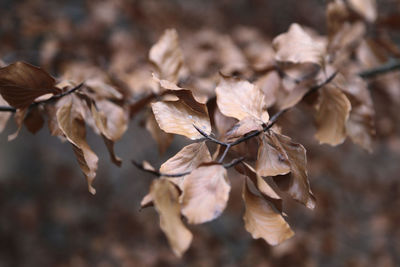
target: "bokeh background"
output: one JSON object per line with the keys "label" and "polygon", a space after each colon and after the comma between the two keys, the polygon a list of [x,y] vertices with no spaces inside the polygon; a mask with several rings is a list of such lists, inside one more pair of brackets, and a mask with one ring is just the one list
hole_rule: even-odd
{"label": "bokeh background", "polygon": [[[133,119],[123,139],[116,144],[116,152],[124,161],[121,169],[112,164],[100,137],[89,131],[88,142],[100,158],[98,174],[94,184],[97,191],[95,197],[88,193],[86,183],[69,145],[51,136],[45,128],[33,136],[24,128],[16,140],[8,142],[6,137],[17,129],[11,120],[0,138],[0,266],[103,266],[396,266],[400,265],[400,132],[399,100],[390,98],[377,87],[370,86],[376,110],[377,135],[374,141],[374,151],[371,155],[349,141],[337,147],[321,146],[313,137],[315,131],[309,111],[301,105],[283,118],[284,132],[306,147],[310,182],[317,199],[317,207],[313,212],[292,201],[286,201],[285,207],[289,222],[296,234],[293,238],[274,248],[259,240],[253,240],[244,228],[242,218],[244,210],[241,197],[242,181],[233,175],[231,180],[233,187],[227,210],[213,222],[190,227],[194,234],[193,244],[181,260],[175,257],[159,227],[158,215],[152,207],[139,211],[140,200],[147,192],[153,176],[137,171],[130,163],[130,159],[147,160],[157,166],[174,154],[188,141],[177,137],[164,155],[159,155],[156,144],[144,128],[139,126],[142,118],[141,113]],[[167,27],[175,27],[182,38],[188,38],[201,29],[209,28],[224,34],[232,34],[239,25],[254,27],[269,39],[287,30],[291,23],[296,22],[313,28],[321,33],[325,32],[325,1],[312,0],[248,1],[181,0],[161,1],[154,0],[60,1],[30,0],[22,1],[0,0],[0,57],[6,64],[20,59],[44,67],[55,76],[60,74],[59,63],[67,60],[76,59],[107,67],[120,49],[131,52],[133,66],[138,66],[145,60],[149,49]],[[400,1],[378,1],[379,16],[400,12]],[[50,59],[43,54],[54,41],[61,45],[63,51]]]}

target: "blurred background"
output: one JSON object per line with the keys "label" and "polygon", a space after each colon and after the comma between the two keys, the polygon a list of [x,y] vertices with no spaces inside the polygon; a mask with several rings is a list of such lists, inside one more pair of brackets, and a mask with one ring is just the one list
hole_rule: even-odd
{"label": "blurred background", "polygon": [[[98,174],[94,184],[98,194],[91,195],[70,146],[51,136],[45,127],[34,136],[24,128],[16,140],[8,142],[6,137],[17,129],[12,119],[0,137],[0,266],[193,266],[400,266],[400,132],[399,99],[392,98],[372,85],[371,90],[376,110],[377,135],[374,141],[374,152],[369,154],[349,141],[335,148],[319,144],[313,137],[315,128],[307,108],[300,106],[283,118],[284,132],[307,149],[309,179],[317,200],[317,206],[314,212],[291,200],[284,203],[289,222],[296,234],[293,238],[276,247],[269,246],[262,240],[253,240],[243,227],[242,181],[232,176],[232,190],[227,210],[215,221],[201,225],[189,226],[195,236],[192,245],[181,260],[175,257],[159,227],[158,215],[152,207],[139,211],[140,201],[147,192],[153,177],[134,168],[129,160],[147,160],[157,167],[179,150],[188,140],[176,137],[166,153],[159,155],[157,145],[145,129],[139,126],[142,118],[141,113],[132,120],[122,140],[116,143],[116,152],[124,161],[121,169],[112,164],[101,138],[89,130],[87,141],[100,158]],[[200,30],[209,29],[222,34],[235,34],[239,26],[253,27],[268,40],[287,29],[291,23],[296,22],[313,28],[321,34],[325,32],[325,0],[287,0],[273,1],[251,0],[205,0],[137,1],[122,0],[90,1],[0,0],[0,59],[6,64],[19,60],[42,66],[56,77],[62,74],[64,62],[77,60],[105,68],[138,68],[146,59],[149,50],[166,28],[176,27],[181,39],[187,39]],[[378,1],[379,16],[390,15],[400,20],[400,2],[393,0]],[[125,60],[122,67],[116,63],[122,56]],[[393,87],[400,88],[400,82]]]}

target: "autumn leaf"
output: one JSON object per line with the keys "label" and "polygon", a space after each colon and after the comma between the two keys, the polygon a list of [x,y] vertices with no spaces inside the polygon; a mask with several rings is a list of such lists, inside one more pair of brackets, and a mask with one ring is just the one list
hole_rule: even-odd
{"label": "autumn leaf", "polygon": [[226,140],[230,142],[234,141],[239,138],[243,137],[245,135],[250,133],[254,131],[258,131],[263,129],[262,125],[262,121],[256,118],[251,116],[247,116],[235,124],[225,135]]}
{"label": "autumn leaf", "polygon": [[165,132],[165,131],[161,130],[155,118],[153,113],[149,112],[149,113],[146,120],[145,127],[150,133],[153,139],[157,142],[158,146],[158,149],[160,154],[164,154],[167,149],[171,144],[173,140],[174,135]]}
{"label": "autumn leaf", "polygon": [[[278,143],[274,134],[270,134],[266,133],[266,134],[261,135],[261,143],[258,152],[256,164],[256,170],[258,175],[265,177],[270,176],[283,175],[289,173],[291,169],[290,168],[289,160],[286,153]],[[270,144],[270,143],[275,144],[275,146]]]}
{"label": "autumn leaf", "polygon": [[96,174],[98,163],[98,158],[94,152],[90,148],[85,139],[86,135],[86,131],[84,119],[79,106],[80,99],[71,95],[63,98],[65,99],[65,104],[58,109],[56,115],[59,127],[67,139],[73,146],[73,150],[76,156],[82,171],[87,179],[89,191],[93,194],[97,191],[93,188],[92,184]]}
{"label": "autumn leaf", "polygon": [[24,118],[24,123],[26,127],[30,132],[34,134],[40,130],[43,127],[44,123],[44,119],[42,115],[42,110],[39,108],[41,107],[36,106],[31,109],[26,116],[25,120]]}
{"label": "autumn leaf", "polygon": [[211,126],[209,118],[208,113],[204,112],[199,112],[196,110],[194,110],[189,106],[182,100],[176,101],[167,101],[152,103],[152,109],[156,119],[161,129],[168,133],[171,133],[183,135],[191,139],[197,139],[202,138],[202,135],[196,130],[194,126],[198,127],[205,132],[209,134],[211,133]]}
{"label": "autumn leaf", "polygon": [[244,219],[246,230],[251,234],[254,239],[263,238],[269,245],[277,245],[290,238],[294,235],[294,233],[288,224],[274,206],[264,198],[259,195],[250,180],[247,177],[243,189],[243,199],[245,203],[246,209],[243,219]]}
{"label": "autumn leaf", "polygon": [[[304,147],[300,144],[293,142],[289,137],[270,131],[272,136],[270,139],[272,145],[277,151],[281,151],[285,153],[288,162],[290,167],[291,174],[288,176],[274,177],[274,179],[277,183],[280,189],[288,193],[294,199],[302,203],[309,208],[312,209],[315,207],[315,198],[312,193],[310,187],[306,167],[307,160],[306,159],[306,151]],[[286,181],[285,177],[288,177],[288,180]]]}
{"label": "autumn leaf", "polygon": [[317,131],[315,135],[319,142],[329,144],[334,146],[343,143],[346,137],[346,123],[349,117],[351,107],[351,103],[343,92],[339,88],[334,85],[328,84],[319,91],[319,99],[316,108],[316,113],[315,115],[317,127]]}
{"label": "autumn leaf", "polygon": [[[160,172],[164,174],[177,174],[181,173],[190,172],[196,168],[203,163],[210,162],[212,159],[209,151],[205,142],[200,142],[188,145],[183,148],[176,154],[161,165]],[[181,177],[176,177],[170,179],[173,183],[177,185],[182,189],[183,183],[185,176]]]}
{"label": "autumn leaf", "polygon": [[56,81],[46,72],[40,68],[34,66],[23,62],[17,62],[0,69],[0,92],[3,98],[12,106],[16,108],[21,108],[28,107],[37,98],[46,94],[57,94],[61,93],[61,90],[55,87]]}
{"label": "autumn leaf", "polygon": [[289,28],[288,32],[281,34],[273,39],[273,46],[276,52],[275,59],[282,62],[289,62],[297,64],[300,63],[311,63],[316,64],[322,66],[324,65],[324,61],[323,57],[325,52],[325,43],[321,40],[313,37],[308,33],[298,24],[294,23]]}
{"label": "autumn leaf", "polygon": [[186,176],[183,184],[182,203],[182,214],[187,218],[189,223],[198,224],[210,221],[218,217],[222,213],[226,206],[229,197],[230,187],[227,177],[226,169],[220,165],[215,164],[211,165],[203,165],[193,170],[190,174]]}
{"label": "autumn leaf", "polygon": [[371,23],[375,21],[377,17],[377,13],[376,2],[375,0],[347,0],[348,3],[351,8],[362,16],[369,22]]}
{"label": "autumn leaf", "polygon": [[232,117],[242,121],[245,117],[252,116],[266,123],[269,119],[269,116],[265,106],[264,96],[259,87],[247,81],[231,77],[222,77],[220,82],[216,89],[217,101],[218,109],[226,116]]}
{"label": "autumn leaf", "polygon": [[174,83],[178,82],[179,72],[183,64],[183,56],[181,51],[179,45],[178,35],[175,29],[167,29],[164,33],[160,39],[151,49],[149,53],[149,60],[157,66],[160,78]]}
{"label": "autumn leaf", "polygon": [[166,235],[169,243],[175,253],[179,258],[188,249],[192,240],[192,234],[181,221],[179,198],[179,194],[178,191],[172,183],[164,179],[157,179],[153,181],[150,189],[150,193],[155,207],[160,216],[160,226],[162,230]]}
{"label": "autumn leaf", "polygon": [[[3,132],[4,129],[11,115],[11,112],[0,112],[0,133]],[[7,103],[0,94],[0,106],[6,106],[7,104]]]}

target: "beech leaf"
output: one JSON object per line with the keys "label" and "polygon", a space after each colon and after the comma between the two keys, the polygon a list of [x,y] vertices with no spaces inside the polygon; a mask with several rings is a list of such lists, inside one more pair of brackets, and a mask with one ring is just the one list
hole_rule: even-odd
{"label": "beech leaf", "polygon": [[56,82],[45,70],[23,62],[17,62],[0,69],[0,92],[4,99],[12,106],[16,108],[21,108],[28,107],[37,98],[46,94],[57,94],[62,91],[54,86]]}
{"label": "beech leaf", "polygon": [[316,115],[315,115],[317,127],[317,131],[315,135],[319,142],[329,144],[334,146],[343,143],[346,137],[346,123],[348,119],[351,108],[351,103],[343,92],[336,86],[330,84],[327,85],[319,91],[319,99],[316,108]]}
{"label": "beech leaf", "polygon": [[182,214],[187,218],[189,223],[198,224],[210,221],[218,217],[226,207],[229,196],[230,189],[230,185],[228,182],[226,169],[221,165],[212,164],[214,165],[203,165],[197,168],[187,175],[183,183],[182,206]]}
{"label": "beech leaf", "polygon": [[179,194],[177,189],[170,181],[163,179],[157,179],[153,181],[150,189],[150,193],[155,207],[160,216],[160,226],[162,230],[166,235],[169,243],[175,253],[179,258],[188,249],[192,240],[192,234],[186,227],[181,220],[179,198]]}
{"label": "beech leaf", "polygon": [[[245,203],[246,209],[243,219],[244,219],[246,230],[251,234],[254,239],[262,238],[271,245],[277,245],[290,238],[294,235],[294,233],[288,224],[272,204],[256,193],[254,186],[250,180],[246,178],[245,184],[243,190],[243,199]],[[253,188],[250,188],[252,184]]]}

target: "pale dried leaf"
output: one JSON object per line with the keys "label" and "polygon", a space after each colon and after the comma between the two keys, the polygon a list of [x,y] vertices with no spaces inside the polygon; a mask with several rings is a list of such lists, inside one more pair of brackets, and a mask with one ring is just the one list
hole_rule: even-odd
{"label": "pale dried leaf", "polygon": [[195,129],[194,125],[202,130],[208,134],[212,133],[211,132],[211,126],[209,118],[208,113],[204,112],[199,112],[186,105],[182,99],[177,101],[161,102],[152,103],[152,109],[159,126],[163,130],[168,133],[171,133],[183,135],[191,139],[198,139],[204,137]]}
{"label": "pale dried leaf", "polygon": [[173,140],[173,135],[165,132],[166,131],[161,130],[155,118],[153,113],[149,113],[147,117],[146,123],[145,126],[146,128],[150,133],[153,139],[157,142],[158,146],[158,149],[160,154],[164,154],[167,149],[171,144]]}
{"label": "pale dried leaf", "polygon": [[188,249],[192,240],[192,234],[186,227],[181,220],[179,198],[179,193],[175,186],[167,180],[163,179],[157,179],[153,181],[150,189],[150,193],[153,199],[154,205],[160,216],[160,227],[167,237],[170,245],[177,256],[181,257],[184,252]]}
{"label": "pale dried leaf", "polygon": [[218,108],[224,115],[241,120],[246,117],[252,116],[266,122],[270,119],[269,118],[265,105],[264,96],[259,87],[247,81],[238,79],[231,77],[222,77],[221,81],[216,89],[217,101]]}
{"label": "pale dried leaf", "polygon": [[186,176],[183,184],[182,207],[182,214],[188,219],[189,223],[198,224],[210,221],[218,217],[222,213],[226,206],[229,198],[230,186],[226,177],[227,173],[225,168],[222,165],[207,165],[201,166],[194,170],[188,175]]}
{"label": "pale dried leaf", "polygon": [[348,2],[351,8],[362,16],[369,22],[373,22],[376,20],[377,16],[377,12],[376,1],[374,0],[348,0]]}
{"label": "pale dried leaf", "polygon": [[159,73],[160,78],[175,83],[178,81],[179,76],[179,72],[183,64],[183,57],[179,44],[178,35],[175,29],[167,29],[157,43],[151,48],[149,55],[149,59],[157,66]]}
{"label": "pale dried leaf", "polygon": [[239,138],[254,131],[258,131],[263,129],[262,123],[264,123],[262,121],[256,118],[251,116],[247,116],[234,125],[225,135],[226,140],[230,142],[234,141]]}
{"label": "pale dried leaf", "polygon": [[264,134],[261,137],[261,144],[259,148],[258,153],[256,164],[256,168],[257,174],[264,177],[271,176],[282,175],[286,174],[290,172],[290,166],[288,158],[284,150],[280,149],[282,147],[274,147],[273,145],[269,144],[269,140],[276,137],[274,135]]}
{"label": "pale dried leaf", "polygon": [[254,187],[250,189],[250,182],[247,178],[243,190],[243,199],[245,203],[246,209],[245,213],[243,217],[246,230],[251,234],[254,239],[262,238],[271,245],[277,245],[293,236],[294,234],[287,222],[286,222],[282,216],[271,203],[267,201],[256,193]]}
{"label": "pale dried leaf", "polygon": [[316,115],[315,115],[317,127],[317,131],[315,135],[319,142],[329,144],[334,146],[343,143],[346,137],[346,123],[349,117],[351,106],[350,102],[346,96],[338,87],[329,84],[319,91],[319,99],[316,108]]}
{"label": "pale dried leaf", "polygon": [[8,141],[12,141],[12,140],[16,139],[22,127],[24,121],[26,117],[28,111],[28,107],[24,107],[26,108],[21,108],[17,109],[14,115],[14,117],[17,127],[17,131],[12,134],[8,135]]}
{"label": "pale dried leaf", "polygon": [[[4,129],[12,113],[10,112],[0,112],[0,133],[3,132]],[[3,106],[7,106],[8,104],[3,98],[0,94],[0,105]]]}
{"label": "pale dried leaf", "polygon": [[275,59],[282,62],[301,63],[312,63],[323,66],[323,56],[325,52],[325,43],[318,39],[313,37],[308,33],[298,24],[294,23],[289,28],[288,32],[281,34],[273,39],[273,46],[276,52]]}

